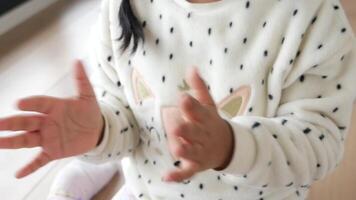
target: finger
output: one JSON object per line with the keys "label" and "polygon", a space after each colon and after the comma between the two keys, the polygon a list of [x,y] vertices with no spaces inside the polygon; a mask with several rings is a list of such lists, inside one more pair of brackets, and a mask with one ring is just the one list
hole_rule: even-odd
{"label": "finger", "polygon": [[179,107],[181,110],[185,118],[186,118],[190,121],[192,121],[200,123],[204,123],[209,117],[210,116],[208,111],[205,107],[201,105],[199,101],[198,101],[188,93],[182,93],[181,95],[181,99],[179,103]]}
{"label": "finger", "polygon": [[194,123],[190,122],[184,122],[174,129],[173,134],[176,137],[181,137],[190,143],[202,143],[202,140],[204,136],[201,132],[200,128]]}
{"label": "finger", "polygon": [[50,157],[44,152],[43,151],[38,155],[28,164],[21,169],[16,173],[16,178],[22,178],[34,172],[51,161]]}
{"label": "finger", "polygon": [[17,131],[22,130],[31,131],[35,131],[40,129],[43,117],[44,116],[38,115],[15,115],[17,116],[13,116],[6,118],[0,119],[0,130],[4,130]]}
{"label": "finger", "polygon": [[27,133],[26,133],[14,136],[0,138],[0,149],[13,149],[26,148],[30,148],[37,147],[41,145],[41,137],[39,133],[40,132],[29,132]]}
{"label": "finger", "polygon": [[46,96],[40,95],[35,95],[37,96],[33,96],[20,99],[17,103],[17,107],[21,110],[26,111],[32,111],[47,114],[51,111],[53,107],[57,104],[60,99],[55,97]]}
{"label": "finger", "polygon": [[181,116],[180,112],[178,108],[172,106],[172,107],[163,108],[162,111],[163,124],[165,132],[166,132],[168,141],[168,144],[170,147],[179,145],[180,144],[175,144],[179,142],[174,135],[174,132],[178,131],[175,129],[179,129],[180,124],[184,123],[185,121]]}
{"label": "finger", "polygon": [[196,154],[194,150],[193,145],[185,142],[180,139],[182,138],[175,138],[176,142],[171,143],[169,147],[171,152],[172,153],[174,158],[178,159],[182,158],[189,159],[194,159],[195,161]]}
{"label": "finger", "polygon": [[75,77],[79,95],[79,98],[85,100],[96,100],[95,93],[90,81],[85,71],[83,64],[80,60],[77,60],[75,64]]}
{"label": "finger", "polygon": [[191,177],[196,173],[199,171],[199,166],[197,163],[189,161],[183,161],[182,163],[182,167],[175,170],[173,170],[165,174],[163,178],[164,181],[169,182],[175,181],[176,182],[180,182]]}
{"label": "finger", "polygon": [[189,85],[193,90],[194,93],[197,100],[203,104],[210,105],[216,107],[215,103],[212,97],[209,92],[209,90],[204,81],[199,74],[198,69],[195,67],[193,67],[189,69],[186,76],[187,76],[187,81]]}
{"label": "finger", "polygon": [[201,148],[202,150],[202,145],[194,143],[194,144],[189,145],[182,148],[173,150],[176,156],[176,158],[181,159],[185,159],[190,161],[199,162],[203,159],[200,158],[207,156],[203,154],[202,153]]}

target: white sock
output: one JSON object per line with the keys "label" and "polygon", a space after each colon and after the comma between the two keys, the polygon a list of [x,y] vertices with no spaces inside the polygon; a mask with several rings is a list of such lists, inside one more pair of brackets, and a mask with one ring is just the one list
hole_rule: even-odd
{"label": "white sock", "polygon": [[118,162],[112,162],[99,165],[93,164],[78,160],[73,160],[60,171],[56,177],[51,187],[49,197],[48,195],[48,200],[89,200],[107,184],[115,174],[117,172],[119,172],[119,166]]}

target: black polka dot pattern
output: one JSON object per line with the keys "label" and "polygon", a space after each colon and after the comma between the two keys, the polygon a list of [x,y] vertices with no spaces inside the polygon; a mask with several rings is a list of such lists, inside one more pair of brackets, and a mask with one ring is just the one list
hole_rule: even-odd
{"label": "black polka dot pattern", "polygon": [[273,95],[272,94],[268,94],[268,98],[269,100],[273,100]]}
{"label": "black polka dot pattern", "polygon": [[267,57],[268,55],[268,50],[265,50],[264,52],[264,56]]}
{"label": "black polka dot pattern", "polygon": [[179,161],[175,161],[174,164],[175,167],[179,167],[181,163],[181,161],[177,160]]}
{"label": "black polka dot pattern", "polygon": [[[288,150],[288,145],[282,146],[286,140],[291,143],[301,142],[297,137],[301,137],[305,141],[312,141],[322,145],[327,145],[337,137],[331,137],[327,129],[319,130],[318,126],[314,126],[301,120],[297,127],[295,121],[303,118],[304,112],[299,111],[304,107],[293,107],[292,102],[286,102],[291,99],[302,102],[302,98],[298,99],[299,91],[303,98],[320,105],[321,110],[307,110],[317,113],[315,120],[322,119],[339,119],[347,109],[343,103],[326,104],[336,96],[341,95],[350,87],[346,81],[342,80],[341,72],[337,80],[331,70],[325,70],[328,65],[325,55],[331,55],[331,50],[337,42],[331,42],[329,37],[313,38],[312,32],[325,22],[322,15],[313,14],[299,6],[290,8],[285,13],[291,26],[303,20],[310,29],[298,30],[292,35],[285,31],[278,31],[276,19],[262,15],[257,22],[246,25],[244,20],[228,17],[216,24],[213,20],[193,26],[201,16],[198,10],[181,9],[179,23],[174,22],[173,14],[164,9],[158,9],[151,15],[139,14],[138,25],[142,27],[146,37],[136,54],[124,59],[123,65],[116,65],[122,58],[116,56],[115,48],[111,48],[113,52],[106,51],[97,63],[100,71],[107,73],[109,67],[114,67],[125,79],[119,80],[116,76],[112,81],[110,89],[99,90],[98,96],[105,101],[112,101],[110,90],[115,89],[121,93],[126,86],[131,86],[130,74],[122,74],[135,69],[142,73],[144,68],[151,70],[152,58],[158,59],[157,71],[151,71],[150,76],[143,74],[143,79],[147,79],[148,88],[159,90],[166,93],[176,91],[170,86],[183,79],[174,76],[184,71],[185,65],[201,65],[202,69],[215,74],[208,77],[208,91],[222,99],[236,93],[241,85],[250,85],[252,89],[248,100],[243,106],[246,116],[241,116],[241,128],[251,135],[259,148],[264,148],[263,142],[269,141],[269,145],[279,145],[284,150]],[[129,141],[135,130],[139,130],[139,134],[149,134],[149,139],[141,139],[133,145],[129,144],[124,148],[119,148],[104,152],[102,157],[109,159],[125,156],[129,153],[137,152],[135,147],[152,150],[157,147],[158,136],[167,140],[167,133],[159,131],[156,125],[161,122],[159,117],[146,109],[150,102],[140,99],[133,101],[122,96],[124,112],[117,106],[111,113],[114,119],[110,119],[109,130],[123,141]],[[183,187],[171,192],[171,199],[193,199],[219,187],[226,188],[226,194],[216,194],[216,200],[225,200],[228,195],[238,195],[244,193],[244,186],[234,183],[227,185],[228,174],[217,173],[209,180],[192,177],[179,183]],[[255,187],[251,199],[266,199],[270,189],[276,184],[279,188],[288,187],[298,197],[303,195],[303,188],[308,188],[309,184],[292,177],[288,177],[280,182],[273,180],[274,174],[270,174],[267,179],[255,179],[258,166],[242,174],[239,181],[245,181]],[[162,167],[165,161],[159,157],[159,153],[144,158],[138,153],[139,174],[132,177],[149,188],[154,187],[158,182],[164,186],[164,182],[149,172]],[[287,156],[277,163],[274,152],[260,164],[266,169],[266,173],[277,173],[276,169],[288,169],[293,173],[299,164],[293,157]],[[338,38],[348,38],[352,30],[335,20],[334,29],[330,29],[330,33],[340,45],[347,42]],[[239,5],[241,16],[255,16],[259,2],[243,0]],[[338,54],[334,53],[335,68],[341,69],[350,60],[347,52]],[[314,152],[317,163],[313,163],[315,173],[321,173],[328,165]],[[343,141],[346,130],[345,121],[335,120],[340,135],[338,140]],[[128,111],[148,115],[148,119],[141,118],[137,125],[128,115]],[[139,199],[150,199],[150,192],[138,188],[134,195]],[[273,42],[263,40],[256,42],[261,33],[270,33],[274,37]],[[142,2],[146,9],[159,5],[159,1],[149,0]],[[178,169],[186,163],[173,159],[167,164]],[[329,13],[340,13],[341,7],[335,4],[329,4]],[[233,36],[235,41],[221,40],[219,44],[216,41],[222,34]],[[292,87],[279,88],[276,84],[288,83],[283,78],[294,81]],[[270,120],[267,116],[274,116],[279,111],[283,114]],[[285,110],[277,110],[282,103],[286,103]],[[326,88],[322,90],[315,87],[314,82]],[[187,24],[195,30],[183,29]],[[177,74],[174,68],[178,66],[182,67]],[[221,75],[222,68],[230,69]],[[280,55],[284,55],[280,62],[276,62]],[[297,40],[302,45],[293,47]],[[235,79],[227,80],[234,73]],[[116,106],[120,102],[109,102]],[[216,44],[208,48],[207,44]],[[161,27],[151,32],[154,27]],[[196,34],[189,33],[194,30]],[[124,116],[128,120],[122,120]]]}
{"label": "black polka dot pattern", "polygon": [[298,9],[295,9],[293,12],[293,16],[296,16],[298,13]]}
{"label": "black polka dot pattern", "polygon": [[248,9],[250,6],[250,1],[247,1],[245,7]]}
{"label": "black polka dot pattern", "polygon": [[246,44],[248,40],[248,38],[246,37],[244,38],[243,39],[243,44]]}
{"label": "black polka dot pattern", "polygon": [[309,134],[311,131],[311,129],[309,128],[305,128],[303,131],[304,134]]}
{"label": "black polka dot pattern", "polygon": [[254,129],[260,126],[260,123],[258,122],[256,122],[252,125],[252,129]]}

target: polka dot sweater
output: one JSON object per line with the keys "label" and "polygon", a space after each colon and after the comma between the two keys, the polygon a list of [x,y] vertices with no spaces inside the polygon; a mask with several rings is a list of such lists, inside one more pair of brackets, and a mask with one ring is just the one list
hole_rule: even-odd
{"label": "polka dot sweater", "polygon": [[[145,39],[139,46],[137,52],[131,55],[129,50],[121,54],[121,28],[118,17],[121,0],[103,0],[100,18],[97,24],[94,43],[95,73],[91,78],[105,121],[104,137],[99,146],[80,157],[86,161],[98,163],[114,160],[122,160],[126,182],[137,199],[152,200],[170,199],[209,200],[305,199],[311,183],[324,177],[335,169],[343,157],[344,141],[347,136],[355,93],[356,62],[354,34],[338,0],[223,0],[211,3],[193,3],[183,0],[131,0],[132,9],[143,28]],[[166,171],[179,166],[179,162],[172,157],[168,149],[166,132],[162,120],[166,109],[177,104],[180,91],[191,91],[185,79],[185,70],[196,65],[218,107],[220,116],[227,120],[232,127],[235,143],[232,160],[226,168],[220,171],[206,170],[180,183],[166,183],[160,179]]]}

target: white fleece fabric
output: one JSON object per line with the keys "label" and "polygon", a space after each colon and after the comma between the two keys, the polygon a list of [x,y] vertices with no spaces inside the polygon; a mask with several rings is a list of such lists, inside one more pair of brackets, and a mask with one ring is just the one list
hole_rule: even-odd
{"label": "white fleece fabric", "polygon": [[[118,40],[122,31],[118,17],[121,0],[103,0],[100,18],[96,27],[97,35],[94,42],[95,72],[91,79],[105,119],[105,134],[100,146],[79,157],[89,162],[99,163],[123,159],[123,167],[126,183],[137,199],[150,200],[174,200],[178,199],[207,200],[305,199],[311,184],[334,170],[343,158],[344,141],[348,133],[355,94],[356,60],[354,34],[339,0],[223,0],[211,3],[192,3],[185,0],[131,0],[131,7],[144,31],[145,40],[139,44],[137,52],[131,55],[129,50],[121,54],[122,41]],[[196,65],[213,98],[219,106],[220,116],[228,121],[234,132],[235,147],[232,160],[225,170],[206,170],[181,183],[166,183],[160,179],[166,171],[175,167],[175,160],[169,152],[162,116],[166,108],[177,105],[179,91],[191,92],[184,81],[186,69]]]}

